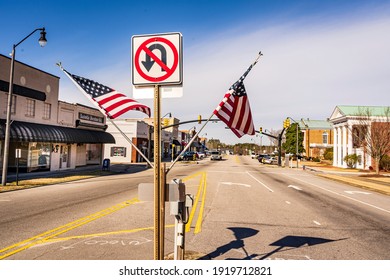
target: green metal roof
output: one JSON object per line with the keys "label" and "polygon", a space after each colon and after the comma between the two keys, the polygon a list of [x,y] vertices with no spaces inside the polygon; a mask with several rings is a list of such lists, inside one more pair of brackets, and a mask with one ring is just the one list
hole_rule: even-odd
{"label": "green metal roof", "polygon": [[324,120],[315,120],[305,119],[301,119],[299,122],[301,129],[307,128],[310,129],[330,129],[332,128],[332,124],[328,121]]}
{"label": "green metal roof", "polygon": [[390,111],[390,107],[388,106],[337,106],[337,107],[342,114],[346,116],[349,116],[366,115],[369,111],[371,116],[384,116],[389,115]]}

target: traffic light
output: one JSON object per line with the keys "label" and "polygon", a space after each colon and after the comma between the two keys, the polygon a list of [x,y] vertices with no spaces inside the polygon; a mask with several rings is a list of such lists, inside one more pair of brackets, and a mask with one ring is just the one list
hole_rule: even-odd
{"label": "traffic light", "polygon": [[262,132],[262,127],[260,127],[259,129],[260,135]]}
{"label": "traffic light", "polygon": [[284,128],[288,128],[290,125],[290,119],[288,118],[284,120],[283,125]]}
{"label": "traffic light", "polygon": [[168,118],[164,118],[163,121],[163,126],[168,126],[169,124],[169,119]]}
{"label": "traffic light", "polygon": [[202,119],[201,115],[198,115],[198,124],[201,124],[202,123]]}

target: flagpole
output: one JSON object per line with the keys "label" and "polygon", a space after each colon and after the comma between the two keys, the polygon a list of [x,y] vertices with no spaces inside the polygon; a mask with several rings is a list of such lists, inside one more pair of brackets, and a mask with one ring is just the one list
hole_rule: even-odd
{"label": "flagpole", "polygon": [[[166,173],[167,174],[172,168],[179,159],[182,154],[184,154],[184,152],[188,150],[191,145],[196,138],[203,129],[214,115],[214,110],[213,112],[210,117],[209,117],[205,123],[200,129],[193,137],[187,145],[181,152],[179,155],[171,165],[167,168]],[[261,50],[258,54],[258,55],[254,62],[252,63],[244,74],[244,79],[246,76],[254,65],[255,65],[263,54],[262,55]]]}
{"label": "flagpole", "polygon": [[[152,168],[154,166],[149,160],[128,137],[118,126],[113,120],[106,115],[106,113],[102,108],[98,107],[95,107],[105,116],[107,116],[106,119],[108,119],[111,123],[121,134],[133,147],[146,161]],[[79,84],[75,82],[73,78],[67,73],[63,67],[62,66],[60,61],[59,63],[55,63],[76,86],[88,99],[90,99],[88,95],[85,92],[80,86]]]}
{"label": "flagpole", "polygon": [[253,66],[257,63],[261,56],[263,56],[262,52],[260,51],[257,58],[256,59],[252,65]]}

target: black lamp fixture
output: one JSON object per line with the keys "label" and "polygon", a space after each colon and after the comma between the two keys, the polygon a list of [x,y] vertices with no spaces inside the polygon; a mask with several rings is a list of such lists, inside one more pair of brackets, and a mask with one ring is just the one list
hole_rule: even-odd
{"label": "black lamp fixture", "polygon": [[42,47],[44,47],[47,43],[45,28],[42,28],[40,33],[41,35],[40,39],[39,40],[39,45]]}

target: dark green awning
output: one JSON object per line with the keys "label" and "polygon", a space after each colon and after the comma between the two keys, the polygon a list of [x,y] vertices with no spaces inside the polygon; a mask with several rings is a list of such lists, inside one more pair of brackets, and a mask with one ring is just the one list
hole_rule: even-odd
{"label": "dark green awning", "polygon": [[[91,144],[100,143],[115,143],[114,137],[109,133],[102,131],[89,130],[74,128],[57,126],[15,121],[13,121],[10,130],[10,140],[17,142],[38,142],[61,143],[87,143]],[[0,139],[5,139],[5,120],[0,120]]]}

